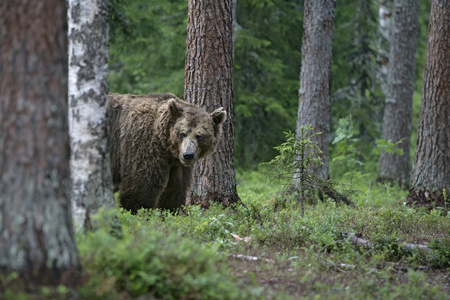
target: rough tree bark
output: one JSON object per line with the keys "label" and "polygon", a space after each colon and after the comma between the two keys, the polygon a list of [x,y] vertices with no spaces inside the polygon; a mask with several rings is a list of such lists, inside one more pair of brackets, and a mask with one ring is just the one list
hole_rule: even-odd
{"label": "rough tree bark", "polygon": [[[410,193],[407,199],[408,203],[430,207],[434,205],[439,206],[449,205],[450,179],[450,63],[449,47],[450,35],[450,0],[433,0],[432,4],[429,24],[428,43],[423,84],[421,109],[419,114],[418,137],[414,161],[411,174],[410,185]],[[447,203],[445,203],[444,189],[446,189]]]}
{"label": "rough tree bark", "polygon": [[388,93],[386,96],[382,139],[396,143],[395,142],[402,140],[398,147],[402,149],[404,154],[400,155],[396,153],[389,154],[384,150],[381,152],[379,164],[379,180],[384,181],[386,180],[396,182],[403,186],[407,186],[409,182],[410,170],[410,146],[412,114],[412,101],[414,90],[415,58],[417,45],[418,27],[418,19],[420,7],[420,0],[394,0],[394,21],[391,39],[390,50],[388,78]]}
{"label": "rough tree bark", "polygon": [[234,164],[234,138],[233,115],[233,55],[232,32],[232,0],[217,1],[213,0],[190,0],[188,11],[187,46],[185,66],[185,88],[184,97],[186,101],[204,106],[210,111],[223,106],[227,112],[227,119],[224,124],[222,138],[215,153],[198,162],[194,168],[193,182],[187,200],[187,204],[200,203],[207,208],[209,201],[222,203],[228,205],[240,202],[236,189],[236,184]]}
{"label": "rough tree bark", "polygon": [[37,284],[47,284],[56,285],[62,283],[70,285],[76,283],[80,267],[72,226],[69,195],[69,140],[67,118],[67,77],[66,8],[65,1],[44,0],[40,1],[28,0],[0,0],[0,269],[3,274],[12,271],[18,272],[29,288],[35,288]]}
{"label": "rough tree bark", "polygon": [[114,203],[109,150],[107,146],[107,121],[106,116],[108,104],[108,34],[109,0],[69,0],[68,20],[69,26],[69,125],[71,144],[71,156],[70,160],[72,187],[71,195],[74,220],[76,228],[90,228],[90,214],[94,213],[100,206],[113,207]]}
{"label": "rough tree bark", "polygon": [[[306,0],[304,6],[304,13],[302,47],[302,59],[300,77],[299,100],[296,137],[300,139],[301,129],[302,126],[311,124],[314,130],[312,133],[320,132],[323,133],[313,138],[313,142],[318,145],[323,152],[317,156],[322,157],[323,165],[310,168],[309,172],[318,176],[325,180],[329,179],[329,160],[328,153],[330,122],[331,89],[332,77],[331,69],[332,61],[332,43],[334,31],[334,27],[335,9],[336,1],[332,0]],[[298,184],[298,176],[294,175],[294,184]]]}

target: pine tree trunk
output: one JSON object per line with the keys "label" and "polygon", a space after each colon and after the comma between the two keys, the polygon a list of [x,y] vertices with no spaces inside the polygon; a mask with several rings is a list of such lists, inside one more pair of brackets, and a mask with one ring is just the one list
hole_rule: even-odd
{"label": "pine tree trunk", "polygon": [[222,138],[215,153],[198,162],[194,168],[193,181],[187,201],[188,204],[200,203],[207,208],[210,201],[222,203],[228,205],[240,202],[236,189],[236,183],[234,165],[233,92],[233,64],[232,25],[232,0],[217,1],[213,0],[202,0],[198,1],[190,0],[188,12],[187,46],[185,66],[185,90],[184,97],[186,101],[206,107],[209,112],[219,107],[224,107],[227,112],[227,119],[224,124]]}
{"label": "pine tree trunk", "polygon": [[415,57],[417,45],[418,27],[418,19],[420,7],[420,0],[394,0],[394,22],[391,40],[388,80],[388,93],[386,98],[383,128],[382,139],[396,143],[400,140],[403,141],[397,146],[402,149],[404,154],[400,155],[396,153],[389,154],[383,150],[380,157],[379,170],[379,175],[381,180],[388,180],[396,182],[404,186],[408,185],[410,173],[410,147],[412,112],[412,101],[414,89]]}
{"label": "pine tree trunk", "polygon": [[90,228],[90,214],[94,213],[101,206],[114,207],[114,198],[112,190],[112,180],[110,166],[110,155],[107,146],[107,121],[106,116],[108,104],[108,30],[109,0],[68,0],[69,8],[68,14],[69,30],[69,124],[71,144],[71,157],[70,161],[72,186],[71,196],[72,202],[72,207],[76,228]]}
{"label": "pine tree trunk", "polygon": [[[336,2],[332,0],[305,0],[304,15],[302,46],[302,62],[300,76],[299,101],[297,123],[297,138],[300,138],[302,126],[312,124],[313,132],[310,133],[322,132],[311,140],[323,151],[318,156],[322,158],[323,165],[310,168],[309,172],[318,176],[325,180],[329,179],[329,160],[328,153],[330,122],[331,89],[332,77],[331,69],[332,61],[332,43],[334,31],[334,20],[335,6]],[[294,175],[294,183],[298,182],[298,176]]]}
{"label": "pine tree trunk", "polygon": [[[431,10],[429,27],[428,44],[424,75],[421,108],[419,118],[418,137],[410,183],[410,194],[407,199],[410,204],[423,205],[428,207],[449,205],[450,177],[450,62],[449,48],[450,26],[450,0],[433,0]],[[446,188],[447,202],[446,204],[443,193]]]}
{"label": "pine tree trunk", "polygon": [[42,283],[56,285],[61,283],[73,285],[79,276],[80,266],[72,228],[69,194],[69,140],[67,118],[67,79],[66,8],[65,1],[44,0],[40,1],[28,0],[8,0],[0,2],[0,257],[0,269],[3,274],[15,270],[31,289]]}

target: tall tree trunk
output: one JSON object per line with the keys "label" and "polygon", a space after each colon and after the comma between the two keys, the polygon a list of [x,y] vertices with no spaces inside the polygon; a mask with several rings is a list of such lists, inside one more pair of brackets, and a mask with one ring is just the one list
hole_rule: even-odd
{"label": "tall tree trunk", "polygon": [[378,14],[379,18],[379,25],[380,37],[378,43],[378,54],[379,72],[378,77],[381,83],[381,88],[384,96],[388,95],[388,90],[387,83],[389,71],[388,72],[389,60],[389,50],[391,38],[392,18],[392,12],[393,0],[379,0],[379,10]]}
{"label": "tall tree trunk", "polygon": [[[333,0],[306,0],[304,6],[304,13],[302,47],[302,60],[300,76],[299,103],[298,108],[297,127],[296,136],[300,138],[302,126],[312,124],[313,132],[320,132],[323,133],[313,138],[313,142],[318,145],[322,151],[319,155],[322,159],[323,165],[309,168],[309,172],[321,177],[323,179],[327,180],[329,176],[329,163],[328,148],[329,142],[330,120],[331,89],[332,79],[331,67],[332,63],[332,43],[334,31],[335,6],[336,2]],[[294,175],[294,183],[298,183],[298,176]]]}
{"label": "tall tree trunk", "polygon": [[228,205],[236,203],[240,200],[236,190],[236,184],[234,164],[234,139],[233,116],[233,64],[232,23],[232,0],[217,1],[213,0],[190,0],[188,11],[187,46],[185,66],[185,90],[184,97],[186,101],[204,106],[210,111],[223,106],[227,112],[227,118],[223,127],[223,135],[215,153],[198,162],[194,168],[193,180],[190,193],[188,195],[187,204],[200,203],[204,206],[208,206],[209,201],[218,202]]}
{"label": "tall tree trunk", "polygon": [[69,123],[71,146],[71,156],[70,160],[72,187],[71,195],[73,212],[76,228],[90,228],[90,214],[95,212],[101,206],[114,207],[114,198],[112,190],[112,184],[109,149],[107,147],[107,123],[106,116],[108,104],[108,30],[109,0],[69,0],[68,20],[69,26]]}
{"label": "tall tree trunk", "polygon": [[73,234],[69,195],[69,140],[67,118],[67,75],[66,10],[65,1],[44,0],[40,1],[28,0],[6,0],[0,2],[0,268],[1,272],[17,271],[31,289],[40,283],[49,284],[74,284],[80,270],[80,265]]}
{"label": "tall tree trunk", "polygon": [[449,201],[450,183],[450,67],[449,45],[450,33],[450,0],[433,0],[431,10],[429,25],[428,44],[424,75],[421,108],[419,118],[418,137],[413,167],[411,171],[409,203],[431,207],[432,205],[441,206],[445,205],[443,190],[446,189],[447,201]]}
{"label": "tall tree trunk", "polygon": [[394,0],[394,22],[391,41],[389,63],[388,86],[388,93],[386,98],[382,138],[394,142],[402,140],[399,146],[403,151],[403,156],[396,153],[389,154],[383,150],[381,154],[379,166],[379,175],[381,180],[391,180],[405,186],[409,184],[410,168],[410,147],[412,112],[412,101],[414,89],[415,57],[417,45],[418,27],[418,19],[420,7],[420,0]]}

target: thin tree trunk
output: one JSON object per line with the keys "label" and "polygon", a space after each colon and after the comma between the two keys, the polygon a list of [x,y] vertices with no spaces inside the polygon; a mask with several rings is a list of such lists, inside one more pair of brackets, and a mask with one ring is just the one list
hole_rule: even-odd
{"label": "thin tree trunk", "polygon": [[378,52],[379,74],[378,76],[381,84],[382,93],[386,96],[388,93],[388,88],[387,84],[388,80],[389,52],[391,38],[392,18],[392,12],[393,0],[380,0],[379,3],[379,30],[381,35],[378,42]]}
{"label": "thin tree trunk", "polygon": [[186,101],[206,107],[209,112],[219,107],[224,107],[227,112],[227,118],[223,127],[223,135],[215,153],[198,162],[194,168],[193,180],[190,193],[188,192],[187,204],[199,203],[207,207],[210,201],[222,203],[228,205],[240,202],[236,189],[236,183],[234,165],[234,138],[233,115],[233,59],[232,30],[232,0],[217,1],[213,0],[203,0],[197,1],[189,0],[187,44],[185,67],[185,90],[184,97]]}
{"label": "thin tree trunk", "polygon": [[[239,26],[237,22],[237,0],[232,0],[232,40],[233,46],[235,43],[236,37],[236,33],[239,27]],[[233,59],[234,57],[234,47],[233,48]]]}
{"label": "thin tree trunk", "polygon": [[[323,133],[313,138],[313,142],[318,145],[323,152],[317,155],[322,158],[323,165],[309,168],[309,172],[318,176],[325,180],[329,179],[329,162],[328,151],[330,124],[331,89],[332,77],[331,69],[332,61],[332,43],[334,31],[335,6],[336,2],[332,0],[305,0],[302,46],[302,62],[300,76],[299,100],[296,137],[300,138],[302,126],[311,124],[314,129],[312,133],[320,132]],[[294,174],[294,184],[298,183],[299,177]]]}
{"label": "thin tree trunk", "polygon": [[71,143],[71,157],[70,161],[72,186],[71,196],[72,206],[76,228],[90,228],[90,214],[94,213],[100,206],[113,207],[114,203],[110,165],[110,155],[107,146],[107,123],[106,116],[108,104],[108,30],[109,0],[69,0],[69,9],[68,13],[69,29],[69,124]]}
{"label": "thin tree trunk", "polygon": [[56,285],[61,283],[72,285],[77,282],[80,266],[72,228],[69,194],[69,140],[67,118],[67,77],[66,10],[65,1],[44,0],[40,1],[28,0],[6,0],[0,2],[0,269],[3,274],[16,270],[30,289],[41,283]]}
{"label": "thin tree trunk", "polygon": [[[433,0],[431,10],[429,27],[428,44],[424,75],[421,107],[419,119],[417,144],[410,182],[410,194],[407,199],[410,204],[423,205],[428,207],[449,205],[450,177],[450,61],[449,49],[450,33],[450,0]],[[444,195],[443,189],[446,189],[447,200]]]}
{"label": "thin tree trunk", "polygon": [[391,41],[389,64],[388,85],[388,93],[386,99],[382,138],[387,141],[396,142],[402,140],[398,147],[402,149],[404,154],[400,155],[396,153],[389,154],[383,150],[380,157],[379,170],[379,175],[381,180],[390,180],[396,182],[404,186],[408,185],[410,173],[410,147],[412,112],[412,101],[414,90],[415,58],[417,45],[418,27],[418,19],[420,7],[420,0],[394,0],[394,22]]}

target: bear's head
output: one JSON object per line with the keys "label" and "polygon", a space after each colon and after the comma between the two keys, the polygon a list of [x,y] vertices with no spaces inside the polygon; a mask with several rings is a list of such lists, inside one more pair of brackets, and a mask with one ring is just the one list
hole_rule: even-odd
{"label": "bear's head", "polygon": [[171,98],[168,102],[168,107],[169,113],[173,121],[173,125],[170,131],[170,140],[172,145],[175,146],[173,155],[185,166],[190,166],[200,159],[215,151],[219,140],[222,134],[222,126],[226,118],[226,112],[223,108],[219,108],[211,113],[206,112],[203,108],[189,105],[183,105]]}

